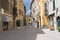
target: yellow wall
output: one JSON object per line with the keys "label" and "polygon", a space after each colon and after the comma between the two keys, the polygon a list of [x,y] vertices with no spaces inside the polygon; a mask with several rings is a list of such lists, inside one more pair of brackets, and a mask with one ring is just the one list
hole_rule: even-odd
{"label": "yellow wall", "polygon": [[44,2],[49,1],[47,0],[40,0]]}
{"label": "yellow wall", "polygon": [[45,9],[44,5],[46,1],[47,3],[47,0],[41,0],[41,17],[42,15],[41,25],[48,25],[48,20],[46,15],[45,17],[45,12],[44,11]]}
{"label": "yellow wall", "polygon": [[30,18],[29,16],[26,16],[26,22],[27,24],[31,22],[30,21],[29,22]]}

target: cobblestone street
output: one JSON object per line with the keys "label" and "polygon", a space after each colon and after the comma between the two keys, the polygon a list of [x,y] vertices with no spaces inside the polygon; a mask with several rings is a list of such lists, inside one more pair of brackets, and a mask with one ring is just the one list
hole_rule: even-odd
{"label": "cobblestone street", "polygon": [[41,29],[43,30],[36,28],[28,27],[24,27],[24,29],[22,30],[12,30],[8,31],[0,32],[0,40],[60,40],[60,33],[57,31],[51,31],[48,29]]}
{"label": "cobblestone street", "polygon": [[60,40],[60,0],[0,0],[0,40]]}

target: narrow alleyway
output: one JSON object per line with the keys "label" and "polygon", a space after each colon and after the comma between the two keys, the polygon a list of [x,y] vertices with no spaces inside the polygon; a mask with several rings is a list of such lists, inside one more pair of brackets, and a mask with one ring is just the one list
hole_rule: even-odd
{"label": "narrow alleyway", "polygon": [[28,26],[27,26],[22,29],[24,30],[12,30],[1,32],[0,33],[0,40],[60,40],[60,34],[57,30],[55,31],[51,31],[48,29],[41,29],[35,28]]}

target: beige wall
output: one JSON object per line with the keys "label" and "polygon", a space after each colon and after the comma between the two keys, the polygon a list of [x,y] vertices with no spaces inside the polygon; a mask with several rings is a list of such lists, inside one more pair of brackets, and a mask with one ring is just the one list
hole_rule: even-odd
{"label": "beige wall", "polygon": [[[23,19],[24,15],[23,17],[24,13],[24,7],[23,0],[16,0],[17,4],[16,6],[17,8],[17,12],[18,16],[17,16],[15,21],[18,20],[22,21],[20,23],[21,27],[23,24]],[[15,28],[17,29],[17,25]]]}
{"label": "beige wall", "polygon": [[4,31],[2,29],[2,14],[0,12],[0,31]]}
{"label": "beige wall", "polygon": [[13,28],[13,22],[12,11],[12,2],[9,3],[8,0],[2,0],[1,3],[2,1],[0,9],[0,11],[2,7],[4,11],[3,13],[5,14],[2,14],[1,12],[0,16],[1,20],[0,18],[0,22],[2,27],[1,26],[0,28],[0,30],[3,30],[3,27],[2,29],[3,26],[2,25],[3,25],[2,22],[2,15],[4,15],[8,17],[7,20],[10,20],[6,22],[8,22],[8,29],[11,30],[9,29]]}
{"label": "beige wall", "polygon": [[43,25],[47,26],[48,24],[48,19],[46,15],[45,17],[45,3],[48,1],[46,0],[41,0],[41,4],[40,2],[41,8],[41,23],[42,27]]}
{"label": "beige wall", "polygon": [[23,0],[15,0],[17,1],[17,5],[16,5],[18,12],[17,10],[18,15],[17,19],[23,20],[24,9]]}
{"label": "beige wall", "polygon": [[30,18],[29,16],[26,16],[26,22],[27,24],[31,22],[30,21],[29,22]]}
{"label": "beige wall", "polygon": [[[40,19],[35,16],[36,15],[42,17],[41,18],[41,19],[42,20],[38,22],[41,22],[41,26],[45,26],[46,25],[47,27],[48,23],[48,19],[46,15],[45,14],[45,2],[46,4],[47,0],[34,0],[33,4],[32,2],[32,8],[31,6],[32,13],[34,18],[37,18],[37,20],[40,20]],[[35,10],[35,12],[32,11]],[[38,15],[38,14],[39,14],[40,15]]]}

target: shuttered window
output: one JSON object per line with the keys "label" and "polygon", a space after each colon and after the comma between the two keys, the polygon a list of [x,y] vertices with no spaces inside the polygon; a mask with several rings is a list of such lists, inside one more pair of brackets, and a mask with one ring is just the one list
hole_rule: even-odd
{"label": "shuttered window", "polygon": [[55,0],[53,0],[53,10],[55,10]]}

